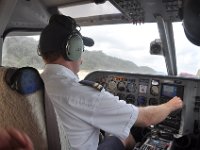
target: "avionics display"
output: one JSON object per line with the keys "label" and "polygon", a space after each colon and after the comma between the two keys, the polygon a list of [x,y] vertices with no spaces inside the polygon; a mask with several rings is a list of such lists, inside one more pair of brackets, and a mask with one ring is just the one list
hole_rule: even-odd
{"label": "avionics display", "polygon": [[161,92],[162,96],[173,97],[177,95],[177,87],[173,85],[163,85],[162,90],[162,94]]}
{"label": "avionics display", "polygon": [[166,84],[162,84],[161,91],[161,96],[163,97],[167,97],[171,98],[175,96],[178,96],[182,98],[183,96],[183,86],[176,85]]}

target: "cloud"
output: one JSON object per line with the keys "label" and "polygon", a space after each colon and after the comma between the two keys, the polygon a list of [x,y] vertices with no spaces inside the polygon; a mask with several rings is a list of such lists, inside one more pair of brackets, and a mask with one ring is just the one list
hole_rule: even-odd
{"label": "cloud", "polygon": [[[158,28],[156,24],[143,24],[141,25],[123,24],[120,25],[112,25],[88,27],[82,27],[81,33],[85,36],[88,36],[93,38],[95,42],[94,46],[86,49],[91,50],[101,50],[105,53],[112,56],[132,61],[139,66],[147,66],[152,68],[157,71],[167,73],[165,61],[163,56],[156,56],[150,55],[149,50],[150,43],[154,40],[159,38]],[[175,43],[176,47],[177,63],[179,73],[184,72],[195,74],[200,67],[200,61],[199,63],[200,53],[200,48],[194,45],[188,41],[184,34],[182,24],[180,23],[173,24],[174,28]]]}
{"label": "cloud", "polygon": [[[129,25],[125,24],[127,25],[113,25],[90,27],[83,28],[81,32],[82,32],[83,35],[85,35],[89,36],[93,38],[95,42],[95,47],[94,45],[93,49],[111,49],[113,50],[118,49],[124,51],[138,51],[145,50],[149,49],[150,42],[155,39],[158,38],[158,34],[156,30],[152,34],[152,30],[150,30],[141,26]],[[141,33],[144,32],[148,34],[146,35],[148,36],[139,33]],[[153,35],[155,35],[153,39],[152,36]],[[145,40],[144,41],[144,36],[145,36]],[[152,35],[151,36],[149,36],[148,35]],[[107,47],[104,46],[106,45]]]}

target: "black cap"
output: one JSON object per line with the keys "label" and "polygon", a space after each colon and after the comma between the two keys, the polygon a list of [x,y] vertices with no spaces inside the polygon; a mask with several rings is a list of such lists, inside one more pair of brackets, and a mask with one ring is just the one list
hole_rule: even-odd
{"label": "black cap", "polygon": [[79,27],[79,26],[74,19],[68,16],[60,15],[61,14],[56,14],[50,17],[49,23],[44,29],[41,34],[39,42],[39,52],[42,53],[53,51],[63,50],[65,47],[66,42],[70,35],[73,33],[79,34],[82,37],[84,45],[87,46],[93,46],[94,44],[94,42],[92,38],[82,36],[81,33],[75,28]]}

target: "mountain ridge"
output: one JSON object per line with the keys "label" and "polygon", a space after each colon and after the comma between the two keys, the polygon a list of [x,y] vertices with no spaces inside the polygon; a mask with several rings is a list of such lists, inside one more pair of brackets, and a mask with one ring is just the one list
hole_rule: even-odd
{"label": "mountain ridge", "polygon": [[[38,69],[42,69],[44,66],[44,64],[41,57],[39,57],[37,52],[38,44],[38,40],[37,42],[34,38],[20,37],[8,37],[10,38],[6,38],[4,45],[3,58],[3,65],[17,67],[30,66],[34,67]],[[145,73],[156,74],[156,71],[149,67],[145,66],[138,66],[134,63],[130,61],[122,59],[107,55],[100,50],[96,50],[92,51],[85,50],[83,54],[83,64],[79,67],[83,70],[85,70],[88,72],[99,70],[120,71],[124,72],[139,73]]]}
{"label": "mountain ridge", "polygon": [[81,65],[81,69],[86,70],[88,70],[89,67],[91,71],[100,70],[119,71],[126,72],[145,73],[151,73],[156,74],[156,71],[153,69],[149,67],[145,66],[138,66],[134,63],[130,61],[122,59],[107,55],[100,50],[91,51],[87,51],[87,49],[83,54],[83,64]]}

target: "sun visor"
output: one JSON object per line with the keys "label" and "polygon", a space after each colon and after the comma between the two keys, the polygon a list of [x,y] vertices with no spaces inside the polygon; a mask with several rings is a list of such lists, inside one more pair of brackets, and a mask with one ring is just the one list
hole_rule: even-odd
{"label": "sun visor", "polygon": [[200,1],[198,0],[185,0],[184,2],[183,19],[183,25],[186,36],[187,37],[189,41],[198,46],[200,46],[200,15]]}

